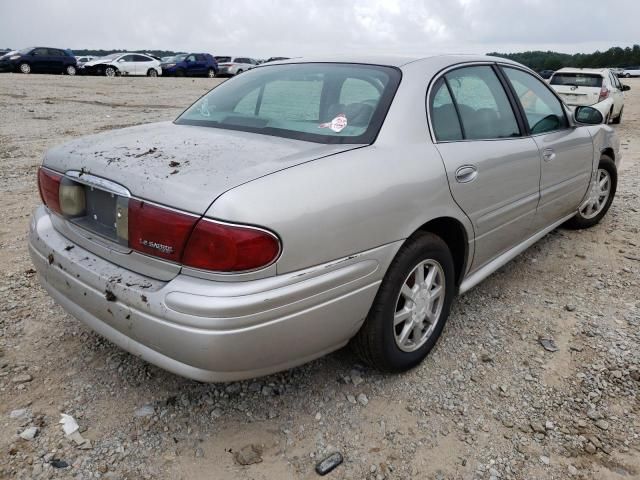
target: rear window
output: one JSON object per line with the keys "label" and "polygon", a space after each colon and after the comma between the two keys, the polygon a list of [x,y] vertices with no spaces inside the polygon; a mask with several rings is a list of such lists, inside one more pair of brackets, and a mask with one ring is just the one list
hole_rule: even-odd
{"label": "rear window", "polygon": [[231,61],[231,57],[227,56],[216,56],[215,58],[217,62],[229,62]]}
{"label": "rear window", "polygon": [[562,85],[582,87],[595,87],[599,88],[602,87],[603,77],[597,74],[577,73],[556,73],[552,78],[550,82],[551,85]]}
{"label": "rear window", "polygon": [[354,64],[308,64],[269,65],[253,69],[221,84],[196,102],[177,119],[175,123],[233,130],[239,130],[321,143],[372,143],[380,128],[401,78],[400,70],[390,67]]}

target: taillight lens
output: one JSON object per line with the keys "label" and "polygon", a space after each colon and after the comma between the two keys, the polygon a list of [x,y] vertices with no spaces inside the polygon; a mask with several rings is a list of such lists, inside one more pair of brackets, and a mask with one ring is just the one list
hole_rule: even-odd
{"label": "taillight lens", "polygon": [[604,86],[603,85],[600,91],[598,102],[602,101],[608,97],[610,92],[605,86]]}
{"label": "taillight lens", "polygon": [[40,167],[38,171],[38,186],[41,198],[43,202],[49,209],[54,211],[57,213],[61,213],[59,193],[62,176],[49,170]]}
{"label": "taillight lens", "polygon": [[191,232],[199,217],[179,212],[138,200],[130,199],[128,209],[128,231],[129,247],[137,251],[176,262],[180,262],[184,247]]}
{"label": "taillight lens", "polygon": [[184,252],[182,262],[185,266],[201,269],[222,272],[235,272],[253,270],[269,265],[276,259],[280,251],[280,244],[278,239],[274,234],[258,228],[233,225],[203,219],[195,226]]}

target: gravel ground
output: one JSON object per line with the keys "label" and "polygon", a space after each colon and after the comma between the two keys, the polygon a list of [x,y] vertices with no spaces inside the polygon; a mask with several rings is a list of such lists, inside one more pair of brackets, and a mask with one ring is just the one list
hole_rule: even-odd
{"label": "gravel ground", "polygon": [[[444,335],[426,362],[409,373],[389,377],[363,367],[347,349],[293,370],[252,381],[212,385],[178,378],[114,347],[69,316],[46,295],[34,275],[26,247],[29,215],[38,202],[35,171],[45,149],[77,136],[138,123],[170,119],[218,81],[205,79],[96,78],[5,74],[0,77],[0,195],[2,207],[0,247],[0,478],[207,479],[237,478],[256,479],[315,478],[314,465],[333,451],[341,452],[345,460],[328,478],[385,479],[631,479],[640,476],[640,81],[631,79],[623,123],[617,127],[622,140],[624,157],[616,201],[602,223],[589,231],[557,230],[456,302]],[[72,415],[79,425],[79,444],[66,437],[59,422],[61,413]]]}

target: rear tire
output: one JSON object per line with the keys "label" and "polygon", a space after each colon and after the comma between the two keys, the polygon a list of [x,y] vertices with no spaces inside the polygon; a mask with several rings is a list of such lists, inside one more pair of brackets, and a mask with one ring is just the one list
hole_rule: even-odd
{"label": "rear tire", "polygon": [[589,228],[600,222],[602,218],[606,215],[614,198],[617,186],[617,168],[613,159],[606,155],[602,155],[598,166],[596,182],[595,186],[590,186],[589,196],[579,208],[579,210],[575,216],[565,223],[565,226],[572,229],[582,229]]}
{"label": "rear tire", "polygon": [[453,258],[446,244],[440,237],[428,232],[420,232],[413,235],[401,248],[387,271],[366,319],[360,330],[352,340],[352,346],[357,354],[367,363],[378,370],[389,372],[401,372],[414,367],[424,359],[434,346],[441,334],[449,314],[451,305],[455,292],[455,279]]}
{"label": "rear tire", "polygon": [[31,73],[31,68],[29,64],[27,63],[21,63],[18,68],[20,73],[27,74]]}
{"label": "rear tire", "polygon": [[237,71],[235,75],[238,75],[242,73],[244,71],[241,69]]}
{"label": "rear tire", "polygon": [[158,72],[154,69],[153,68],[148,70],[147,75],[149,77],[156,77],[158,76]]}
{"label": "rear tire", "polygon": [[216,77],[216,73],[214,69],[212,68],[210,68],[207,73],[207,76],[210,78],[214,78]]}
{"label": "rear tire", "polygon": [[618,116],[614,119],[613,119],[611,123],[614,124],[620,124],[622,119],[623,112],[623,108],[622,108]]}
{"label": "rear tire", "polygon": [[65,73],[70,76],[76,75],[76,67],[72,65],[66,66]]}

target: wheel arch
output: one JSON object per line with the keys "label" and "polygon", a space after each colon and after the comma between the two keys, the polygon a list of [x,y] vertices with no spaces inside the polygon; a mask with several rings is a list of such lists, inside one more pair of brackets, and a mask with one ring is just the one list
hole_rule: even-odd
{"label": "wheel arch", "polygon": [[469,263],[470,250],[469,245],[469,234],[462,222],[455,218],[448,216],[443,216],[428,221],[418,228],[411,236],[421,232],[430,232],[440,237],[447,245],[451,252],[453,257],[456,277],[455,280],[456,286],[460,285],[465,275],[466,270]]}

